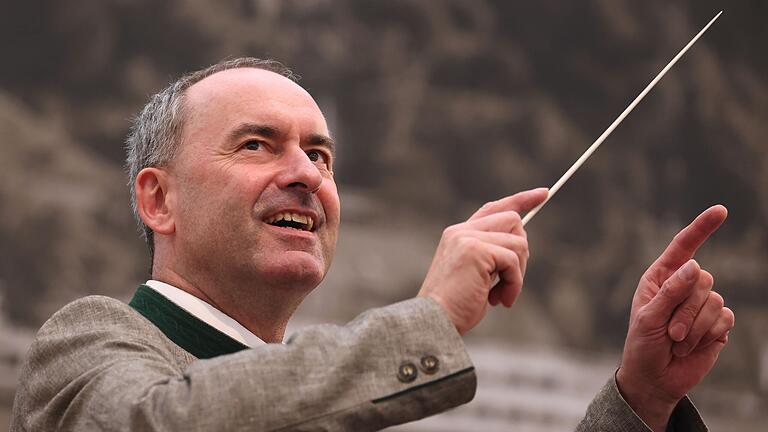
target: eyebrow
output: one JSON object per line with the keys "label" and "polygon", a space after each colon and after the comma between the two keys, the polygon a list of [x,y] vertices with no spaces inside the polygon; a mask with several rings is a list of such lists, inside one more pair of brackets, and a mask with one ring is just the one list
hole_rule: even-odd
{"label": "eyebrow", "polygon": [[333,156],[335,156],[336,150],[336,146],[334,141],[331,137],[320,134],[311,134],[308,138],[309,145],[326,147],[330,151]]}
{"label": "eyebrow", "polygon": [[[243,123],[233,130],[229,135],[230,140],[234,141],[249,135],[258,135],[267,138],[275,138],[281,135],[280,129],[274,126],[270,125],[251,123]],[[306,140],[308,144],[315,146],[319,146],[326,147],[335,156],[335,142],[331,137],[321,134],[313,133],[308,136]]]}

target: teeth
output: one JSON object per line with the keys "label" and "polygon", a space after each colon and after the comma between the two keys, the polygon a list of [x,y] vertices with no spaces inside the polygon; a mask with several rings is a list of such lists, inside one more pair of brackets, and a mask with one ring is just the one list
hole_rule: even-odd
{"label": "teeth", "polygon": [[285,213],[279,213],[266,219],[265,222],[269,224],[272,224],[281,220],[297,222],[304,225],[308,231],[311,231],[314,225],[314,221],[311,217],[295,213],[283,212]]}

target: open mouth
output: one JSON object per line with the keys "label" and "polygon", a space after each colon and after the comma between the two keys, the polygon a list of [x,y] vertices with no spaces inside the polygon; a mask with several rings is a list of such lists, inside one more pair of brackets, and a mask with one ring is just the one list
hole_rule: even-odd
{"label": "open mouth", "polygon": [[303,231],[313,231],[314,223],[312,217],[290,212],[286,212],[282,213],[279,213],[267,218],[264,222],[270,225],[286,228],[290,228]]}

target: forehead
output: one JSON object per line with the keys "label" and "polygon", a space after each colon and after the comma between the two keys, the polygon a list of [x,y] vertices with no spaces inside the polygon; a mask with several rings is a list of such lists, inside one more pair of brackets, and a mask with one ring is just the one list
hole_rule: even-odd
{"label": "forehead", "polygon": [[281,129],[296,130],[301,133],[311,133],[328,134],[326,122],[317,104],[308,92],[291,80],[273,72],[255,68],[237,68],[219,72],[203,79],[188,88],[184,98],[185,126],[184,135],[205,133],[206,135],[218,133],[223,134],[245,123],[269,124]]}

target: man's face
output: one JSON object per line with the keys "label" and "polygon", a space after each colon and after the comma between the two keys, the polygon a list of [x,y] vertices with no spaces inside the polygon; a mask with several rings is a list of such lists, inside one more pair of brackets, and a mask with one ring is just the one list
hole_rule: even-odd
{"label": "man's face", "polygon": [[340,214],[340,203],[332,172],[332,144],[324,117],[311,96],[292,81],[275,73],[253,68],[238,68],[217,73],[200,81],[188,89],[185,97],[184,124],[179,152],[169,167],[171,187],[176,191],[174,250],[184,267],[200,274],[242,282],[245,287],[254,284],[268,284],[308,290],[318,285],[329,268],[336,244]]}

